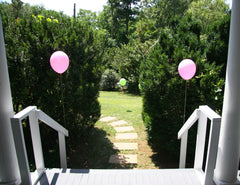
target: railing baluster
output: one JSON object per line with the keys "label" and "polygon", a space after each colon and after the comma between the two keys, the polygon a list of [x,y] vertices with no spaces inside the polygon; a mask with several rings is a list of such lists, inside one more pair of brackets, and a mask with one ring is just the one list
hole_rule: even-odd
{"label": "railing baluster", "polygon": [[197,139],[196,144],[195,157],[194,164],[194,168],[197,169],[202,169],[202,166],[204,157],[205,143],[206,138],[207,120],[207,116],[201,112],[200,111],[200,115],[198,123]]}
{"label": "railing baluster", "polygon": [[62,168],[66,169],[67,167],[66,152],[65,137],[61,132],[58,132],[59,144],[60,161],[61,167]]}
{"label": "railing baluster", "polygon": [[188,131],[185,131],[182,136],[181,139],[181,144],[180,153],[180,157],[179,168],[185,168],[186,161],[187,145],[188,135]]}
{"label": "railing baluster", "polygon": [[44,162],[42,147],[40,132],[38,120],[38,118],[35,111],[29,115],[29,119],[31,132],[32,141],[34,154],[35,158],[35,162],[37,170],[40,171],[44,170],[45,169]]}

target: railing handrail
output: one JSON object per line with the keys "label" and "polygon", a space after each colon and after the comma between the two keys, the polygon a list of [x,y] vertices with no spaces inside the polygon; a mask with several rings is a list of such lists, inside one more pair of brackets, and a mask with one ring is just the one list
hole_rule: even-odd
{"label": "railing handrail", "polygon": [[199,109],[195,109],[194,111],[188,119],[184,124],[180,130],[179,129],[178,135],[178,139],[180,139],[185,132],[191,128],[198,119],[199,117]]}
{"label": "railing handrail", "polygon": [[40,120],[53,129],[59,132],[60,132],[66,136],[69,136],[68,130],[66,129],[50,117],[45,113],[42,111],[37,109],[36,112],[38,115],[38,119]]}
{"label": "railing handrail", "polygon": [[202,105],[204,106],[199,106],[199,109],[212,121],[214,119],[221,119],[221,116],[219,115],[208,106],[206,105]]}
{"label": "railing handrail", "polygon": [[35,106],[28,106],[28,107],[22,110],[18,113],[13,116],[13,119],[17,119],[21,121],[25,118],[29,116],[32,112],[36,110],[38,108]]}
{"label": "railing handrail", "polygon": [[36,111],[38,119],[40,120],[50,127],[56,131],[63,133],[65,136],[69,136],[68,131],[67,129],[66,129],[58,123],[45,113],[37,108],[36,106],[28,106],[28,107],[24,109],[15,115],[14,114],[13,119],[17,119],[21,121],[25,118],[29,116],[33,111]]}
{"label": "railing handrail", "polygon": [[41,120],[42,122],[58,132],[59,146],[60,162],[62,168],[67,168],[66,153],[65,140],[65,136],[68,136],[68,130],[63,127],[49,116],[42,111],[38,110],[36,106],[29,106],[18,113],[11,118],[13,134],[16,148],[22,183],[28,185],[32,185],[32,182],[29,167],[26,148],[24,136],[22,126],[22,120],[27,117],[29,117],[29,121],[33,147],[35,162],[38,175],[40,176],[44,173],[45,169],[43,154],[42,149],[41,139],[38,120]]}
{"label": "railing handrail", "polygon": [[[196,122],[198,119],[198,126],[196,146],[195,155],[194,165],[194,169],[199,170],[203,175],[203,179],[202,177],[203,183],[205,185],[212,185],[213,181],[213,175],[216,162],[217,153],[220,128],[221,117],[209,107],[205,105],[206,106],[200,106],[199,109],[196,109],[182,127],[178,133],[178,139],[181,139],[180,158],[179,168],[185,168],[187,148],[188,131]],[[211,122],[211,126],[210,128],[209,137],[207,155],[205,169],[205,173],[202,173],[203,172],[202,168],[204,159],[205,144],[206,136],[207,124],[207,120],[208,118]]]}

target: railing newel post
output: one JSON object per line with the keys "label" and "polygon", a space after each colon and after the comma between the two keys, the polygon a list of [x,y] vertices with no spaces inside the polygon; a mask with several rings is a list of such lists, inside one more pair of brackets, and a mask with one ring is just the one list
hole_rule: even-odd
{"label": "railing newel post", "polygon": [[14,140],[18,162],[19,167],[20,171],[21,180],[21,184],[28,185],[32,185],[32,183],[29,166],[25,142],[24,135],[23,131],[22,126],[21,120],[20,120],[16,118],[11,118],[11,123],[14,139]]}

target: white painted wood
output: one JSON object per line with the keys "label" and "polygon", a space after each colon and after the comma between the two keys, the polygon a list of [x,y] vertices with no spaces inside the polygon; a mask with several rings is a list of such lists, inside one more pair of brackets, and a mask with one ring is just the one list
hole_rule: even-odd
{"label": "white painted wood", "polygon": [[199,110],[204,114],[211,120],[218,118],[221,118],[219,115],[208,106],[206,105],[202,105],[204,106],[199,106]]}
{"label": "white painted wood", "polygon": [[218,148],[218,144],[219,138],[220,128],[221,118],[213,118],[211,124],[209,139],[208,149],[206,162],[205,175],[205,181],[204,185],[212,185],[213,183],[213,178],[216,161]]}
{"label": "white painted wood", "polygon": [[25,118],[29,116],[32,112],[36,111],[37,107],[36,109],[36,106],[28,106],[28,107],[20,111],[20,112],[15,115],[14,114],[14,118],[16,118],[20,120],[21,121]]}
{"label": "white painted wood", "polygon": [[34,155],[35,161],[36,166],[37,170],[41,170],[45,169],[43,154],[42,147],[40,132],[38,120],[36,114],[36,112],[31,112],[29,116],[29,120],[31,133],[33,148]]}
{"label": "white painted wood", "polygon": [[215,174],[216,184],[240,184],[237,181],[240,151],[240,94],[240,81],[239,83],[240,75],[240,61],[239,63],[240,55],[240,10],[240,0],[232,0],[231,21],[230,32],[229,45],[227,67],[225,84],[224,97],[222,116],[221,130],[220,135],[217,160]]}
{"label": "white painted wood", "polygon": [[197,169],[202,169],[202,166],[204,157],[205,143],[206,137],[207,121],[207,117],[201,110],[200,115],[198,122],[198,129],[197,133],[196,148],[195,153],[194,168]]}
{"label": "white painted wood", "polygon": [[6,57],[5,46],[3,32],[1,17],[0,18],[0,184],[16,184],[20,183],[20,175],[18,165],[12,130],[11,125],[10,118],[12,118],[14,114],[12,101],[10,85],[9,78],[7,62]]}
{"label": "white painted wood", "polygon": [[[199,171],[192,169],[170,169],[162,170],[164,169],[156,170],[131,170],[133,169],[125,170],[82,170],[77,170],[67,169],[64,173],[59,169],[46,169],[46,175],[48,179],[48,183],[51,184],[60,185],[64,184],[71,185],[80,185],[78,184],[85,185],[202,185],[199,177]],[[53,180],[54,176],[58,177]],[[47,185],[43,183],[41,185]],[[37,185],[40,185],[38,182]]]}
{"label": "white painted wood", "polygon": [[42,121],[47,125],[57,131],[62,133],[66,136],[68,136],[68,130],[67,130],[62,126],[46,114],[42,111],[41,110],[37,110],[38,119]]}
{"label": "white painted wood", "polygon": [[[66,152],[65,135],[68,136],[68,131],[47,115],[43,112],[39,110],[36,109],[36,106],[29,106],[14,116],[13,121],[14,121],[21,125],[21,120],[28,116],[29,116],[29,119],[31,134],[32,139],[35,162],[38,173],[39,176],[43,175],[45,170],[43,154],[42,150],[42,146],[40,132],[38,120],[39,119],[52,128],[57,131],[58,131],[59,144],[59,148],[60,158],[61,167],[66,169],[67,167]],[[26,170],[22,171],[25,173],[29,173],[29,169],[27,169],[28,165],[27,156],[23,157],[20,156],[23,164],[22,165]],[[19,141],[20,143],[22,142],[25,148],[25,144],[24,139]],[[22,155],[23,152],[20,152],[20,155]],[[17,140],[19,140],[19,135]],[[19,151],[23,150],[25,149],[19,149],[21,150]],[[24,163],[25,165],[27,167],[24,167]],[[22,127],[19,128],[22,129]],[[25,158],[26,160],[23,159]]]}
{"label": "white painted wood", "polygon": [[65,136],[60,132],[58,132],[59,143],[59,147],[60,159],[61,168],[66,169],[67,167],[66,152]]}
{"label": "white painted wood", "polygon": [[199,109],[196,109],[188,119],[178,133],[178,138],[179,140],[187,129],[188,131],[190,127],[191,128],[192,125],[198,120],[199,116]]}
{"label": "white painted wood", "polygon": [[32,183],[31,178],[30,171],[28,163],[27,153],[26,148],[24,136],[22,126],[22,124],[20,120],[15,118],[12,118],[11,121],[12,128],[14,139],[16,149],[17,153],[18,165],[19,165],[20,173],[22,184],[27,185],[31,185]]}
{"label": "white painted wood", "polygon": [[208,115],[211,121],[211,128],[209,138],[208,150],[207,155],[206,166],[204,175],[200,178],[203,185],[212,185],[213,183],[213,177],[216,160],[217,153],[218,143],[220,128],[221,117],[212,110],[207,106],[200,106],[199,110],[197,108],[198,112],[196,115],[196,109],[187,121],[183,126],[179,132],[178,135],[181,139],[180,158],[179,168],[185,168],[186,157],[187,145],[187,135],[188,131],[192,125],[196,122],[197,119],[199,119],[197,138],[195,154],[194,169],[197,171],[202,171],[203,161],[204,157],[205,143],[207,124]]}
{"label": "white painted wood", "polygon": [[188,135],[188,131],[187,129],[181,137],[181,142],[180,153],[180,157],[179,168],[185,168],[186,161],[187,145]]}
{"label": "white painted wood", "polygon": [[[45,172],[45,170],[36,170],[36,171],[31,173],[30,176],[31,174],[31,180],[33,185],[37,184],[40,179],[45,175],[46,175]],[[22,184],[24,184],[23,182]]]}

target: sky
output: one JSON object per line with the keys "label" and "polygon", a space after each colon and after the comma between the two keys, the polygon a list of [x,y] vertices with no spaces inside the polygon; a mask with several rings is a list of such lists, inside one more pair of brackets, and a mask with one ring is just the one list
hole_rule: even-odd
{"label": "sky", "polygon": [[226,3],[230,5],[230,9],[232,6],[232,0],[225,0]]}
{"label": "sky", "polygon": [[[66,14],[70,16],[74,15],[73,14],[73,8],[75,2],[76,4],[76,11],[77,13],[79,9],[84,9],[93,11],[98,12],[102,10],[103,10],[103,6],[106,5],[108,0],[22,0],[23,1],[21,2],[28,3],[31,5],[42,5],[47,9],[49,9],[57,11],[62,11]],[[225,0],[227,4],[229,4],[231,9],[232,0]],[[0,0],[1,3],[3,1],[11,3],[11,0]]]}
{"label": "sky", "polygon": [[[22,0],[22,2],[27,3],[28,3],[31,5],[42,5],[47,9],[49,9],[57,11],[62,11],[66,14],[70,16],[74,15],[73,14],[73,11],[74,3],[76,3],[76,11],[77,13],[79,9],[84,9],[93,11],[98,12],[102,10],[103,10],[103,6],[106,5],[108,0]],[[0,0],[0,2],[4,1],[5,2],[11,2],[11,0]]]}

